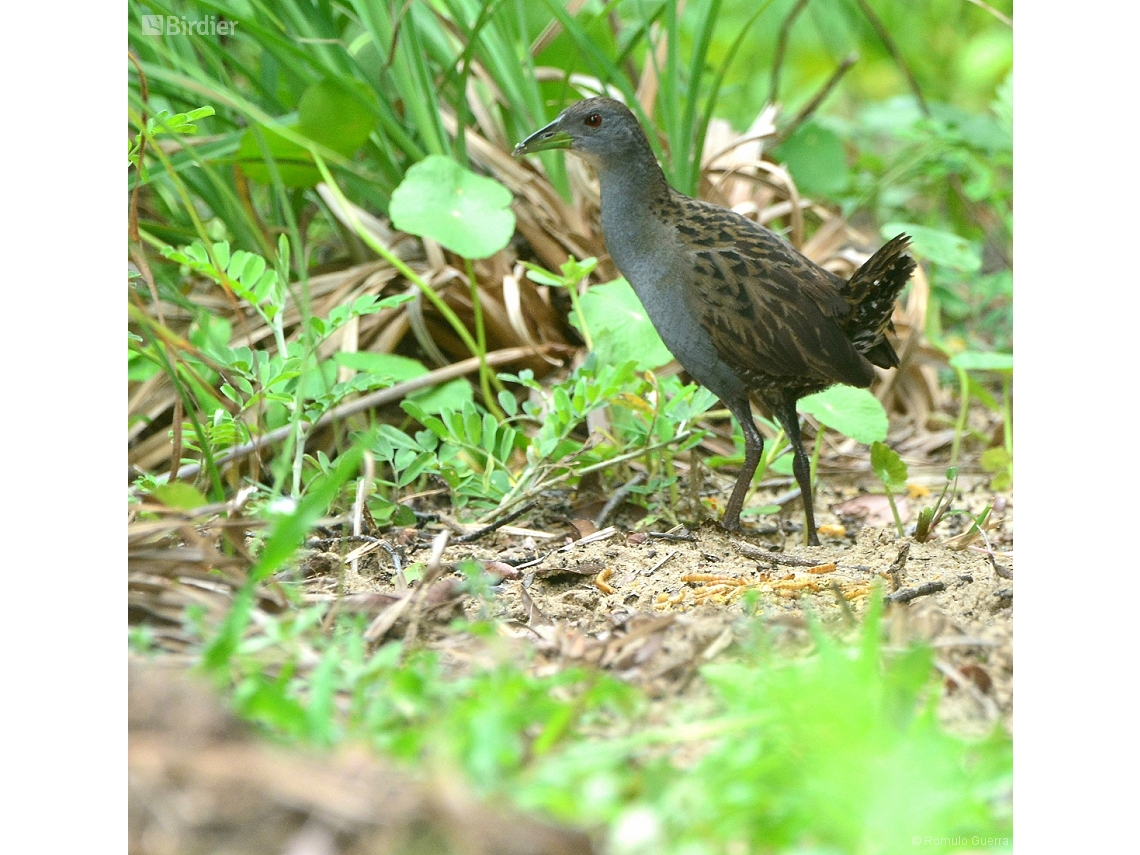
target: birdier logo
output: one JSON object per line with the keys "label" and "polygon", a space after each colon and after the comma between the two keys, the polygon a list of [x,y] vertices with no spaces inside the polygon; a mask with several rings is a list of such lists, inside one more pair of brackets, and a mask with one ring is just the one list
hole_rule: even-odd
{"label": "birdier logo", "polygon": [[218,20],[217,16],[209,15],[203,19],[193,20],[178,16],[141,15],[142,32],[143,36],[182,35],[199,35],[220,36],[235,35],[237,22],[233,21]]}

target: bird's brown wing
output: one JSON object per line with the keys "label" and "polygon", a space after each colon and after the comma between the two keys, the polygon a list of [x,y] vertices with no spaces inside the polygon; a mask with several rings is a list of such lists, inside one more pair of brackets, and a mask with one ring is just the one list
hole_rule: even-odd
{"label": "bird's brown wing", "polygon": [[869,363],[855,349],[838,322],[851,310],[835,284],[843,281],[815,265],[768,230],[729,210],[679,196],[674,199],[685,209],[677,227],[678,238],[692,263],[695,281],[701,284],[685,293],[693,311],[727,361],[758,384],[804,380],[804,385],[840,383],[867,387],[875,376]]}

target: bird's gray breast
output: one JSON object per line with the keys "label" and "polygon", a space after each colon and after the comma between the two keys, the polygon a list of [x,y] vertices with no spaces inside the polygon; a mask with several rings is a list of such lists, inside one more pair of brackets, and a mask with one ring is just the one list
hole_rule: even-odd
{"label": "bird's gray breast", "polygon": [[642,214],[637,220],[614,211],[608,215],[603,205],[602,225],[608,251],[617,268],[630,283],[666,346],[693,378],[724,400],[735,399],[746,393],[745,383],[720,357],[708,332],[702,328],[691,301],[701,299],[692,286],[694,272],[691,258],[682,250],[674,228]]}

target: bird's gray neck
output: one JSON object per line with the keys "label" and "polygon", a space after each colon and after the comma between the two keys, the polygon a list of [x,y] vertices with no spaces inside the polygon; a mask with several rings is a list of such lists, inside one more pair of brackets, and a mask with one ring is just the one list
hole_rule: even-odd
{"label": "bird's gray neck", "polygon": [[668,212],[672,202],[672,191],[646,139],[639,135],[639,139],[633,141],[618,154],[594,163],[599,179],[601,195],[601,223],[607,249],[620,272],[632,282],[646,277],[638,276],[636,268],[655,266],[659,259],[661,248],[672,243]]}
{"label": "bird's gray neck", "polygon": [[640,139],[639,143],[622,152],[620,156],[594,163],[600,182],[603,229],[623,227],[623,223],[632,226],[648,217],[658,215],[669,203],[672,191],[646,140]]}
{"label": "bird's gray neck", "polygon": [[629,159],[613,170],[599,169],[601,196],[601,224],[607,250],[614,264],[634,289],[659,331],[663,324],[671,328],[671,313],[682,305],[676,298],[675,287],[679,282],[675,269],[677,262],[675,224],[671,215],[673,193],[655,159],[649,154],[643,157]]}

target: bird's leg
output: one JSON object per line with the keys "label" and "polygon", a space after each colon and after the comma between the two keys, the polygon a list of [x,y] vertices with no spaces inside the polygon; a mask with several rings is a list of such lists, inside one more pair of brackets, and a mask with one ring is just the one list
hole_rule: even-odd
{"label": "bird's leg", "polygon": [[745,441],[745,460],[727,505],[721,524],[724,529],[730,531],[737,531],[741,530],[740,515],[746,495],[763,453],[763,438],[755,426],[747,399],[743,404],[727,405],[741,425]]}
{"label": "bird's leg", "polygon": [[796,410],[794,398],[785,397],[778,407],[773,407],[773,413],[783,428],[793,448],[793,472],[800,488],[804,510],[807,543],[811,545],[820,545],[814,520],[813,497],[810,466],[810,461],[802,443],[798,414]]}

